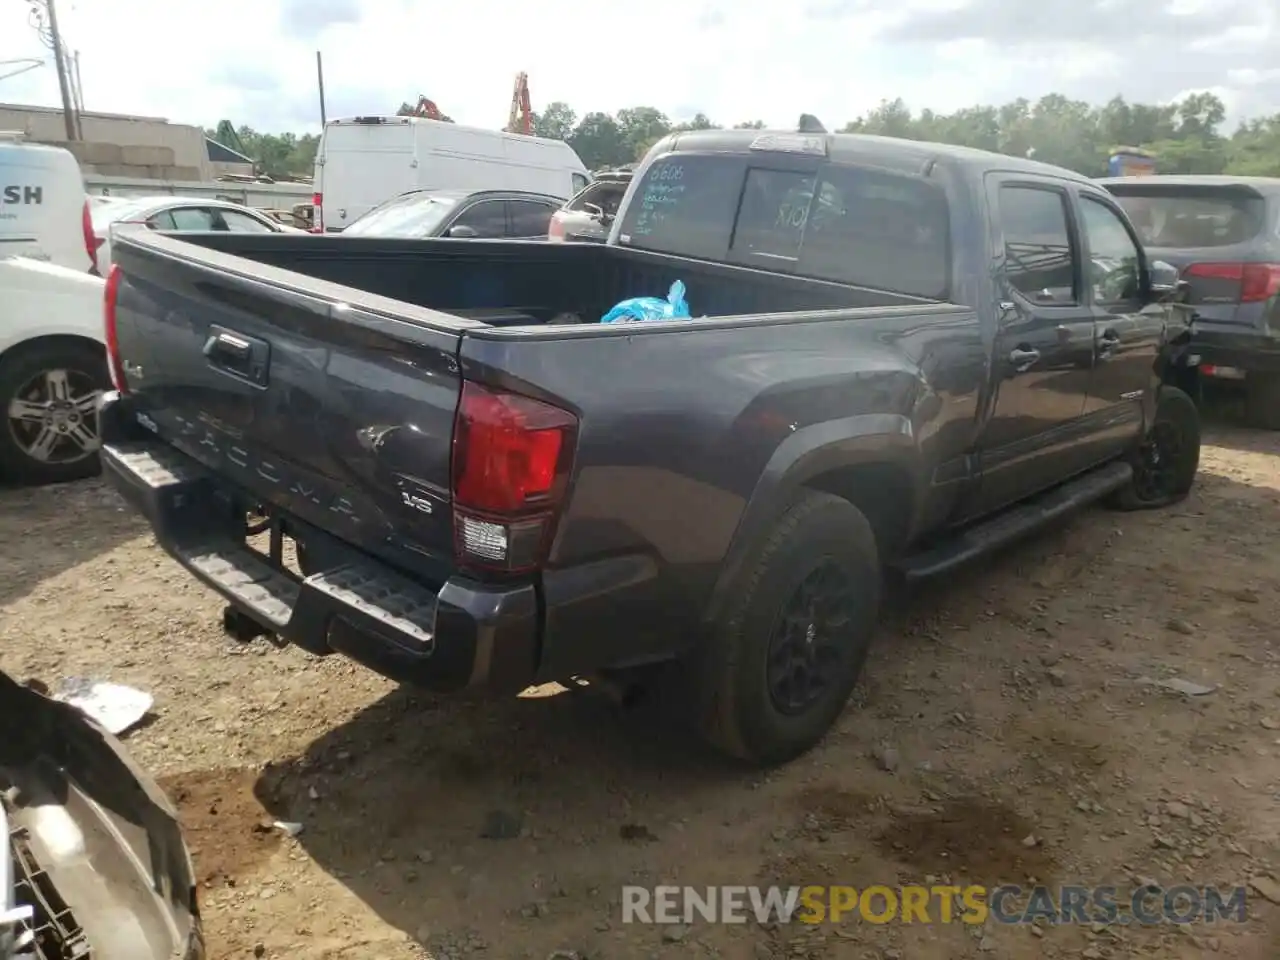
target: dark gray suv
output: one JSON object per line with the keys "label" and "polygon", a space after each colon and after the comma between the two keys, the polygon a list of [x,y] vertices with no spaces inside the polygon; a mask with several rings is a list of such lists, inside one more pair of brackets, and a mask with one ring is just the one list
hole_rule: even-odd
{"label": "dark gray suv", "polygon": [[1153,260],[1164,260],[1178,267],[1188,286],[1189,301],[1197,310],[1193,351],[1201,357],[1200,375],[1208,378],[1242,383],[1251,425],[1280,431],[1280,178],[1213,176],[1154,176],[1106,179],[1102,181],[1124,207]]}

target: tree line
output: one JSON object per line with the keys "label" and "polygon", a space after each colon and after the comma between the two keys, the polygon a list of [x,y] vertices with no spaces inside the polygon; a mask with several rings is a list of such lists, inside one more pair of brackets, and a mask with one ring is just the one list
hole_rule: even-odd
{"label": "tree line", "polygon": [[[865,133],[967,146],[1017,156],[1028,156],[1091,176],[1105,176],[1108,158],[1116,147],[1141,148],[1153,154],[1160,173],[1234,174],[1280,177],[1280,113],[1246,122],[1230,133],[1224,133],[1225,105],[1213,94],[1199,92],[1169,105],[1130,103],[1118,96],[1100,107],[1052,93],[1034,102],[1023,97],[1000,106],[974,106],[946,114],[926,109],[916,114],[900,99],[889,101],[839,128],[841,132]],[[654,107],[627,107],[612,114],[592,111],[580,117],[567,103],[556,101],[534,116],[535,135],[568,141],[589,169],[596,170],[636,161],[660,138],[675,131],[721,127],[701,112],[689,120],[675,121]],[[264,134],[243,126],[237,132],[246,152],[272,177],[312,173],[318,137]],[[763,121],[734,123],[735,128],[764,128]],[[409,104],[401,104],[402,112],[412,112]]]}

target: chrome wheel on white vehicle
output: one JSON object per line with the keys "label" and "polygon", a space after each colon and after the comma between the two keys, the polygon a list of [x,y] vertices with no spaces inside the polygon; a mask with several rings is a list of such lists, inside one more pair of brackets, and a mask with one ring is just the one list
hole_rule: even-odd
{"label": "chrome wheel on white vehicle", "polygon": [[9,402],[7,416],[15,442],[24,454],[36,461],[53,464],[74,463],[94,455],[99,447],[96,406],[101,392],[83,372],[65,369],[46,370],[27,382]]}
{"label": "chrome wheel on white vehicle", "polygon": [[43,483],[73,480],[97,473],[99,437],[96,406],[108,380],[102,355],[90,345],[47,343],[19,352],[0,361],[0,409],[6,422],[0,430],[0,473],[21,482]]}

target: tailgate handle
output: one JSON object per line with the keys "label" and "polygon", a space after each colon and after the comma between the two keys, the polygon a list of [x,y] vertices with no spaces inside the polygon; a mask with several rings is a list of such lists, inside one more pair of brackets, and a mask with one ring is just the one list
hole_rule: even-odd
{"label": "tailgate handle", "polygon": [[211,365],[218,369],[261,386],[266,386],[270,351],[270,345],[265,341],[217,326],[213,326],[202,352]]}

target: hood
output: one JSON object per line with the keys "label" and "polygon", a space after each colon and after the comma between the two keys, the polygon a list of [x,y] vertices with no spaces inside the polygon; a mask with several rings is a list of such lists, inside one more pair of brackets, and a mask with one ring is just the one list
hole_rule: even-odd
{"label": "hood", "polygon": [[48,698],[0,672],[0,820],[8,836],[10,873],[0,872],[0,960],[19,957],[45,960],[204,960],[192,865],[174,809],[157,785],[132,762],[119,741],[74,707]]}

